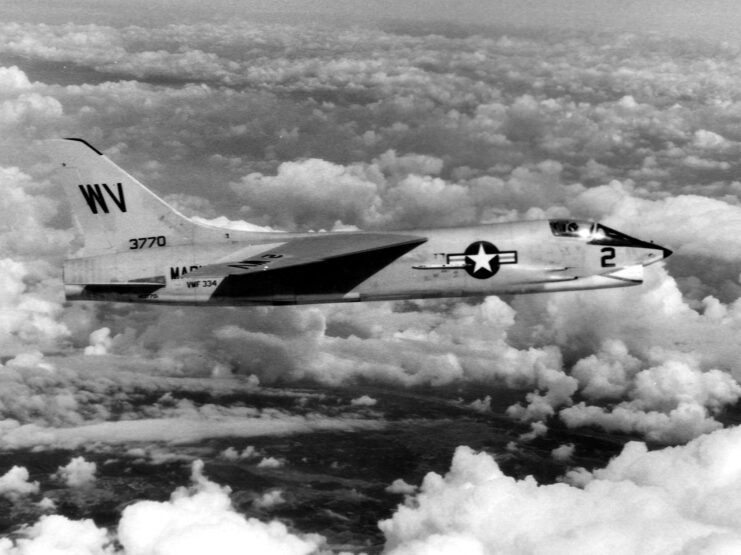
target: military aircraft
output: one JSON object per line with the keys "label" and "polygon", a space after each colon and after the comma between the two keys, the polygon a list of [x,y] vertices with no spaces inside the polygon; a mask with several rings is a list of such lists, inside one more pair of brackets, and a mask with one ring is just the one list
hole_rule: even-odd
{"label": "military aircraft", "polygon": [[472,227],[413,231],[408,233],[356,232],[291,233],[235,230],[206,225],[186,218],[82,138],[45,141],[46,150],[56,165],[85,244],[79,256],[66,260],[63,268],[66,299],[189,305],[280,305],[515,294],[623,287],[642,283],[644,267],[670,256],[670,249],[632,237],[595,222],[562,219],[489,224]]}

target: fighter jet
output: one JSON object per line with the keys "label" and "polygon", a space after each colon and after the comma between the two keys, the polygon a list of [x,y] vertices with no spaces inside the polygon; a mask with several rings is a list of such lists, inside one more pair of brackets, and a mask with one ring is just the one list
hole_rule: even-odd
{"label": "fighter jet", "polygon": [[635,238],[595,222],[562,219],[500,223],[471,227],[397,232],[324,232],[304,233],[247,231],[208,226],[184,216],[83,139],[69,138],[45,142],[46,148],[55,165],[85,242],[80,254],[64,262],[65,297],[69,300],[128,302],[185,305],[285,305],[536,293],[634,286],[642,283],[644,267],[669,257],[670,249]]}

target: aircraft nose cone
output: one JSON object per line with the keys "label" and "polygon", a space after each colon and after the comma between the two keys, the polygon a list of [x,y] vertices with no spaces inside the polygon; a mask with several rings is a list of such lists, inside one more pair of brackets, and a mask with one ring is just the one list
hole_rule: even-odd
{"label": "aircraft nose cone", "polygon": [[667,258],[673,254],[672,250],[654,243],[644,243],[640,245],[647,249],[643,251],[643,259],[641,264],[645,266],[656,263]]}

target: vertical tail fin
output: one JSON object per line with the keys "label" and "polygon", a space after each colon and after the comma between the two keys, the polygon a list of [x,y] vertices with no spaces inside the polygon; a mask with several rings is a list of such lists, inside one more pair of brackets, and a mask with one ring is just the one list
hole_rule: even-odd
{"label": "vertical tail fin", "polygon": [[85,255],[89,256],[139,248],[142,239],[158,241],[159,246],[191,243],[197,225],[173,208],[84,140],[75,138],[44,141],[46,152],[57,165],[64,189],[72,207],[73,215],[83,234]]}

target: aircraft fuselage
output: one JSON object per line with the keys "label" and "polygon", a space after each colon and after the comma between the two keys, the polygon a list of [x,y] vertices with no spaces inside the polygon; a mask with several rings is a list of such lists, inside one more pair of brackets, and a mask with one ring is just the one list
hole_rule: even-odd
{"label": "aircraft fuselage", "polygon": [[629,236],[601,224],[577,220],[553,220],[501,223],[463,228],[420,230],[412,232],[351,232],[297,233],[235,230],[206,224],[186,217],[84,140],[72,138],[46,142],[47,151],[53,161],[85,243],[81,256],[64,261],[65,294],[68,300],[93,300],[186,305],[272,305],[474,296],[513,293],[528,293],[620,287],[642,283],[643,266],[662,260],[672,251]]}
{"label": "aircraft fuselage", "polygon": [[[562,220],[556,227],[551,220],[491,224],[474,227],[411,231],[403,234],[427,239],[404,253],[383,251],[377,255],[347,256],[290,270],[274,270],[268,280],[259,276],[284,255],[270,253],[271,246],[302,238],[313,239],[324,234],[261,233],[221,230],[203,243],[169,244],[167,239],[143,238],[128,251],[68,260],[65,265],[66,296],[70,300],[95,300],[192,305],[275,305],[513,294],[623,287],[642,283],[643,266],[663,259],[670,251],[661,247],[625,236],[623,241],[594,238],[597,223]],[[243,266],[246,275],[202,275],[198,270],[230,257],[236,250],[242,254],[230,267]],[[576,226],[574,231],[559,234],[559,226]],[[353,232],[330,235],[354,236]]]}

